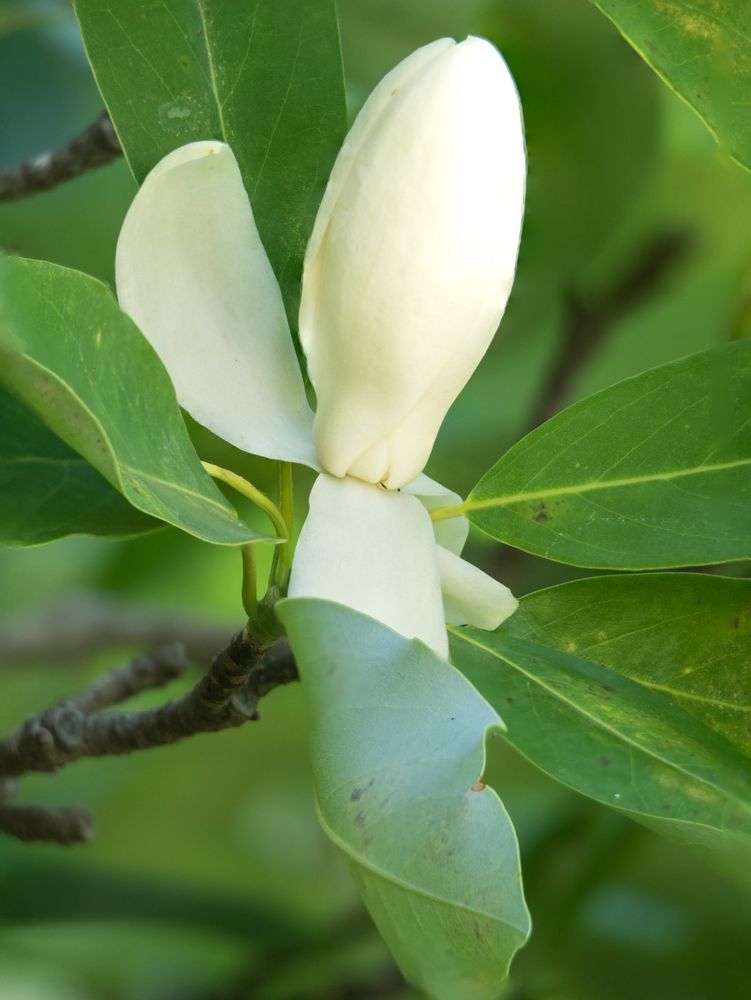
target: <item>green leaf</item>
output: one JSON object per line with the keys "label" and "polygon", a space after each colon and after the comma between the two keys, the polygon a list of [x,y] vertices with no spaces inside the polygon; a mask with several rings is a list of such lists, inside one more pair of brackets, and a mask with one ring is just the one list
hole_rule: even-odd
{"label": "green leaf", "polygon": [[138,510],[159,518],[205,540],[226,545],[265,539],[244,526],[202,467],[188,436],[171,383],[158,357],[130,319],[121,312],[107,287],[86,275],[48,263],[8,257],[0,260],[0,382],[40,417],[61,438],[87,460]]}
{"label": "green leaf", "polygon": [[136,510],[84,459],[57,437],[17,399],[0,388],[0,544],[7,546],[24,546],[41,544],[72,534],[82,533],[112,537],[133,535],[158,528],[160,524]]}
{"label": "green leaf", "polygon": [[751,83],[751,33],[749,29],[749,8],[745,0],[641,0],[593,0],[596,4],[616,25],[641,56],[658,74],[697,114],[720,143],[726,146],[733,157],[744,166],[751,169],[751,103],[748,96]]}
{"label": "green leaf", "polygon": [[[751,675],[743,642],[728,634],[737,611],[750,597],[750,588],[734,586],[742,581],[689,579],[669,574],[632,579],[618,577],[573,582],[523,599],[519,611],[494,634],[472,628],[452,629],[452,660],[506,721],[508,742],[541,769],[572,788],[709,854],[711,860],[751,886],[751,768],[748,757],[729,741],[738,718],[731,713],[748,712]],[[741,666],[734,686],[730,680],[731,663]],[[703,679],[688,680],[694,670],[707,674]],[[706,690],[713,691],[710,704],[702,703]],[[716,710],[721,712],[721,725],[715,725]]]}
{"label": "green leaf", "polygon": [[236,156],[251,200],[261,237],[281,286],[292,326],[296,325],[299,288],[304,251],[323,189],[346,128],[346,106],[335,0],[252,0],[234,5],[221,0],[169,0],[147,5],[140,0],[76,0],[75,6],[90,62],[133,172],[139,183],[164,155],[187,142],[212,138],[228,141]]}
{"label": "green leaf", "polygon": [[336,604],[296,598],[279,604],[280,615],[288,631],[310,703],[313,763],[319,813],[324,830],[347,858],[369,911],[407,978],[430,996],[444,1000],[496,998],[513,955],[529,934],[529,919],[522,893],[517,843],[511,823],[497,795],[486,786],[474,791],[485,765],[484,738],[496,738],[501,720],[454,669],[417,641],[409,641],[375,621]]}
{"label": "green leaf", "polygon": [[632,576],[612,576],[586,579],[543,590],[523,599],[520,609],[503,628],[508,634],[573,653],[610,668],[666,696],[751,757],[751,580],[718,577],[706,574],[661,573]]}
{"label": "green leaf", "polygon": [[751,342],[723,346],[652,370],[619,383],[568,408],[521,440],[480,480],[465,504],[470,520],[494,538],[549,559],[580,566],[637,569],[720,563],[751,556]]}

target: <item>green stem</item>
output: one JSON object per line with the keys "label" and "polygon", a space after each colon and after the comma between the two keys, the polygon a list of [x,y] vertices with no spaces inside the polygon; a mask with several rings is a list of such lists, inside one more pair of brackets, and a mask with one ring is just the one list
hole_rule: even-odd
{"label": "green stem", "polygon": [[255,616],[258,607],[257,592],[257,574],[256,567],[255,546],[251,543],[242,546],[241,551],[243,567],[242,601],[245,612],[249,620]]}
{"label": "green stem", "polygon": [[438,507],[429,510],[430,519],[435,522],[449,519],[466,514],[467,510],[471,509],[471,505],[467,500],[462,503],[457,505]]}
{"label": "green stem", "polygon": [[278,547],[273,560],[271,570],[271,579],[282,593],[286,593],[291,568],[293,524],[294,520],[292,464],[285,462],[278,462],[278,497],[280,513],[285,523],[288,541],[286,545]]}
{"label": "green stem", "polygon": [[292,464],[288,462],[280,462],[278,469],[279,499],[279,507],[287,527],[288,538],[291,538],[292,534],[294,519],[293,494],[293,485]]}
{"label": "green stem", "polygon": [[271,499],[242,477],[231,471],[207,462],[201,462],[204,468],[211,477],[229,485],[254,503],[267,514],[274,526],[277,536],[284,542],[288,542],[288,531],[286,522],[280,511]]}

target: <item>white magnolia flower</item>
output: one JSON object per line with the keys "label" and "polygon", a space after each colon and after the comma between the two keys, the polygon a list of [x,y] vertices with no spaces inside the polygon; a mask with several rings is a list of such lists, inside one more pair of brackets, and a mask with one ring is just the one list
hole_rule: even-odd
{"label": "white magnolia flower", "polygon": [[235,158],[228,145],[213,141],[191,143],[169,154],[149,174],[130,208],[118,242],[116,267],[119,301],[154,346],[172,377],[180,402],[196,420],[241,449],[273,459],[302,463],[319,471],[293,564],[290,595],[327,597],[377,618],[406,636],[417,636],[445,657],[447,650],[445,623],[495,628],[517,605],[509,590],[460,558],[469,525],[461,516],[432,526],[427,509],[461,499],[421,474],[445,413],[486,351],[504,310],[513,279],[523,211],[525,156],[519,98],[504,61],[488,42],[471,37],[460,44],[445,38],[419,49],[387,75],[367,101],[343,145],[322,201],[305,258],[299,330],[317,400],[315,417],[309,408],[277,282],[260,240]]}

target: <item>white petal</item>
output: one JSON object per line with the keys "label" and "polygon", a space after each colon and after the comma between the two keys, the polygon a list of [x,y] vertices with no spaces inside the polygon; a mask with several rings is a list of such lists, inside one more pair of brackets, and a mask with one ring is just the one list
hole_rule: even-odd
{"label": "white petal", "polygon": [[420,639],[445,659],[448,649],[441,594],[437,551],[429,516],[419,500],[404,493],[392,492],[349,478],[343,480],[321,474],[311,492],[309,513],[300,536],[294,558],[289,593],[293,597],[315,597],[335,601],[375,618],[406,637]]}
{"label": "white petal", "polygon": [[518,603],[508,588],[457,555],[439,546],[438,556],[446,622],[451,625],[473,625],[482,629],[494,630],[517,609]]}
{"label": "white petal", "polygon": [[119,237],[116,261],[117,287],[121,307],[130,314],[160,356],[173,381],[180,403],[196,420],[226,440],[247,452],[318,467],[311,436],[312,418],[288,326],[279,287],[261,242],[233,152],[220,142],[194,142],[170,153],[148,175],[130,208]]}
{"label": "white petal", "polygon": [[514,275],[524,201],[525,151],[518,95],[505,63],[490,43],[472,37],[459,44],[445,38],[414,53],[383,80],[364,107],[343,146],[322,203],[306,257],[299,328],[318,402],[314,431],[320,462],[329,471],[399,488],[421,472],[445,413],[486,350],[503,313]]}
{"label": "white petal", "polygon": [[[431,479],[423,473],[401,488],[401,491],[416,496],[428,511],[439,507],[460,505],[463,501],[459,495]],[[453,518],[432,522],[437,543],[455,554],[460,555],[466,542],[469,530],[469,520],[461,514]]]}

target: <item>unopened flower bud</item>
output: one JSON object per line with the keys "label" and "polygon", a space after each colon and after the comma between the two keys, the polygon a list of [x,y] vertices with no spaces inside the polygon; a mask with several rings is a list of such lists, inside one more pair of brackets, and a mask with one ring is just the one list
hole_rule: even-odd
{"label": "unopened flower bud", "polygon": [[491,44],[475,37],[458,44],[445,38],[417,50],[383,79],[363,108],[344,143],[322,202],[306,257],[299,330],[317,397],[314,437],[321,465],[330,473],[399,488],[421,473],[447,410],[483,357],[501,318],[512,286],[522,220],[525,178],[525,153],[519,97],[503,59]]}

